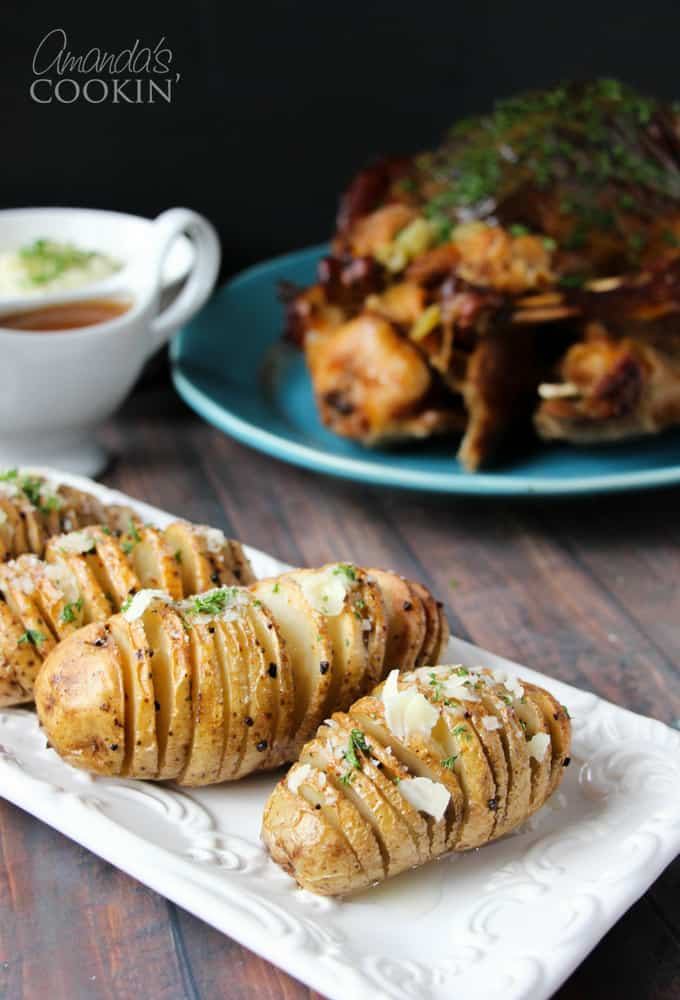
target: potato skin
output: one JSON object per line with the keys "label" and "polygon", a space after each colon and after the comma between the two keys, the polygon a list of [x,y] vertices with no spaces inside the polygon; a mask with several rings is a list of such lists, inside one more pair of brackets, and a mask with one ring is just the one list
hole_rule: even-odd
{"label": "potato skin", "polygon": [[125,699],[119,654],[106,623],[94,623],[79,630],[61,642],[45,660],[36,680],[35,699],[41,723],[50,744],[69,764],[110,777],[120,775],[125,751],[125,736],[124,727]]}
{"label": "potato skin", "polygon": [[299,871],[300,861],[304,861],[305,879],[304,887],[317,894],[330,896],[341,895],[354,885],[357,879],[363,877],[363,871],[343,835],[326,821],[321,812],[290,792],[283,780],[276,786],[276,794],[271,796],[265,808],[262,837],[273,859],[291,875]]}
{"label": "potato skin", "polygon": [[[331,787],[336,795],[335,817],[342,816],[337,801],[363,802],[359,823],[379,837],[385,857],[387,878],[415,866],[399,837],[395,837],[394,819],[400,810],[387,807],[395,788],[383,784],[390,771],[399,768],[395,786],[401,793],[410,779],[423,777],[423,763],[429,771],[434,802],[443,788],[450,794],[443,814],[422,799],[419,809],[432,835],[445,821],[448,834],[445,839],[432,837],[415,865],[432,860],[450,850],[462,851],[489,843],[498,835],[493,821],[486,824],[484,836],[472,842],[466,830],[473,802],[492,817],[499,807],[498,788],[500,757],[489,771],[490,786],[481,785],[474,758],[487,759],[488,746],[473,748],[472,740],[459,739],[456,756],[440,759],[452,749],[443,735],[451,727],[470,731],[474,722],[470,706],[475,706],[474,726],[495,736],[515,722],[512,710],[485,715],[487,708],[476,692],[487,689],[503,703],[523,705],[531,698],[537,715],[523,739],[530,740],[530,733],[543,733],[548,740],[538,761],[515,754],[509,742],[497,742],[494,753],[503,751],[510,779],[532,781],[533,797],[526,794],[502,832],[506,834],[542,806],[561,781],[568,758],[571,733],[568,714],[549,693],[529,683],[519,693],[516,684],[506,688],[488,671],[475,671],[455,666],[440,668],[447,682],[462,677],[469,693],[453,692],[450,697],[435,674],[436,686],[422,682],[423,670],[399,677],[395,697],[410,691],[414,697],[423,699],[438,712],[427,731],[420,729],[396,737],[386,724],[386,710],[380,697],[382,685],[353,705],[346,716],[338,714],[318,728],[317,738],[304,746],[298,762],[273,791],[265,808],[261,837],[270,854],[303,888],[322,895],[342,895],[374,885],[376,875],[359,866],[349,841],[357,842],[357,831],[342,820],[327,828],[311,805],[306,786]],[[539,771],[551,771],[551,782],[536,779]],[[400,717],[394,701],[395,721]],[[375,770],[376,758],[383,768]],[[452,683],[462,687],[460,678]],[[415,794],[415,784],[408,794]]]}

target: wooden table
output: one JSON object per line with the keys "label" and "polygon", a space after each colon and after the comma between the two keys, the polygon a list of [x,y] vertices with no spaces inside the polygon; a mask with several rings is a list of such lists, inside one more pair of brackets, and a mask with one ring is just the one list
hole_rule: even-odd
{"label": "wooden table", "polygon": [[[520,502],[440,497],[369,488],[296,470],[244,448],[197,420],[165,385],[151,385],[138,392],[106,430],[107,441],[119,455],[105,482],[191,519],[208,522],[291,563],[312,565],[339,558],[392,567],[428,583],[448,604],[452,630],[464,638],[668,723],[680,717],[680,535],[678,490],[598,499]],[[14,807],[0,802],[0,995],[5,1000],[132,1000],[243,998],[299,1000],[311,991],[264,961]],[[607,936],[558,994],[560,1000],[615,997],[619,1000],[676,1000],[680,995],[680,858]]]}

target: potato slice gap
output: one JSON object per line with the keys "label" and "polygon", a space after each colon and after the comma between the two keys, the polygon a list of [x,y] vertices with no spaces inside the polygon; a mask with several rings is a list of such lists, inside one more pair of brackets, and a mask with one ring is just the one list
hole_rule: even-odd
{"label": "potato slice gap", "polygon": [[[232,560],[232,551],[229,541],[220,530],[201,525],[195,525],[182,521],[177,521],[168,526],[163,533],[166,542],[171,550],[179,556],[183,587],[185,596],[200,593],[220,585],[232,585],[240,583],[233,571]],[[244,569],[243,565],[239,564],[239,573]]]}
{"label": "potato slice gap", "polygon": [[524,689],[543,714],[551,737],[552,760],[551,773],[548,794],[552,793],[560,782],[565,761],[569,760],[571,737],[571,726],[568,713],[562,705],[547,691],[527,682],[523,682]]}
{"label": "potato slice gap", "polygon": [[[330,714],[336,709],[346,709],[359,694],[369,674],[369,660],[362,623],[363,608],[358,607],[359,602],[364,603],[361,597],[362,589],[356,580],[348,580],[343,574],[342,578],[348,586],[340,608],[332,607],[333,615],[326,610],[316,609],[324,616],[332,651],[332,667],[323,714]],[[287,578],[295,581],[304,592],[305,586],[316,579],[332,579],[338,568],[330,565],[317,570],[296,570],[286,574]],[[352,566],[351,573],[356,572]]]}
{"label": "potato slice gap", "polygon": [[313,770],[298,784],[298,792],[315,808],[320,805],[326,819],[344,835],[363,870],[369,882],[385,877],[386,871],[379,845],[372,828],[363,818],[357,809],[347,797],[338,793],[326,774],[327,760],[319,741],[312,741],[306,745],[298,765],[294,765],[287,775],[286,782],[290,778],[289,788],[294,786],[300,780],[295,771],[306,764]]}
{"label": "potato slice gap", "polygon": [[262,647],[258,640],[251,620],[252,610],[247,606],[243,611],[240,619],[231,624],[240,646],[240,658],[239,669],[245,672],[249,698],[248,714],[246,720],[246,742],[241,762],[234,774],[234,778],[241,777],[265,766],[269,757],[272,738],[272,698],[275,679],[270,676]]}
{"label": "potato slice gap", "polygon": [[[526,690],[522,698],[515,698],[513,705],[524,730],[530,756],[530,763],[532,779],[529,815],[536,811],[544,803],[550,785],[552,762],[551,744],[549,730],[542,712],[533,701]],[[538,757],[531,753],[531,741],[533,737],[540,734],[548,737],[548,745],[543,755]]]}
{"label": "potato slice gap", "polygon": [[402,817],[381,794],[371,779],[360,769],[351,769],[344,755],[348,747],[348,733],[337,725],[329,726],[319,727],[318,738],[320,743],[328,745],[327,772],[336,788],[352,802],[366,821],[372,825],[376,838],[381,845],[388,873],[396,874],[418,863],[418,852],[410,831]]}
{"label": "potato slice gap", "polygon": [[501,824],[496,826],[493,837],[498,837],[517,826],[528,816],[531,793],[531,771],[525,735],[507,692],[499,684],[479,690],[486,711],[499,719],[501,726],[498,732],[504,747],[508,772],[508,787],[505,817]]}
{"label": "potato slice gap", "polygon": [[48,622],[43,615],[36,596],[36,588],[33,579],[14,562],[0,565],[0,590],[11,612],[21,623],[24,631],[18,642],[32,644],[40,658],[44,658],[56,645],[56,640]]}
{"label": "potato slice gap", "polygon": [[45,663],[36,680],[35,699],[42,727],[49,743],[69,764],[105,775],[118,776],[122,773],[126,744],[125,718],[126,712],[122,659],[118,645],[113,639],[107,623],[92,623],[64,640]]}
{"label": "potato slice gap", "polygon": [[0,596],[0,708],[33,700],[33,689],[36,676],[42,663],[42,659],[33,643],[24,641],[25,631],[21,622],[12,612],[2,596]]}
{"label": "potato slice gap", "polygon": [[16,558],[18,556],[29,551],[27,536],[24,524],[24,519],[20,517],[19,507],[15,499],[0,493],[0,510],[5,515],[2,527],[6,547],[9,554]]}
{"label": "potato slice gap", "polygon": [[193,622],[190,628],[192,667],[192,697],[193,719],[192,740],[185,769],[179,779],[182,784],[197,786],[212,783],[218,779],[224,751],[225,733],[225,704],[222,674],[215,644],[215,626],[207,623]]}
{"label": "potato slice gap", "polygon": [[[431,854],[440,853],[455,846],[458,841],[467,810],[467,805],[461,784],[455,771],[444,766],[446,754],[442,747],[418,734],[412,734],[405,740],[398,739],[387,727],[382,702],[370,694],[353,705],[349,717],[361,727],[369,739],[383,745],[406,770],[407,775],[426,778],[433,782],[443,784],[451,798],[445,814],[440,821],[426,815],[430,836]],[[406,775],[402,775],[400,780],[406,780]]]}
{"label": "potato slice gap", "polygon": [[[109,617],[115,609],[100,584],[93,563],[84,558],[82,553],[71,550],[67,547],[70,536],[57,536],[48,542],[45,557],[48,562],[60,568],[64,575],[73,579],[78,592],[83,601],[83,609],[85,621],[90,622],[102,621]],[[88,533],[86,531],[83,545]]]}
{"label": "potato slice gap", "polygon": [[[397,786],[384,772],[382,759],[385,749],[374,737],[366,741],[369,748],[368,754],[362,754],[360,760],[362,771],[373,783],[382,795],[405,822],[418,853],[420,864],[430,857],[430,839],[427,822],[414,806],[402,795]],[[351,718],[343,713],[334,713],[332,720],[345,732],[348,742],[355,727]],[[403,776],[399,775],[400,781]]]}
{"label": "potato slice gap", "polygon": [[[135,529],[139,539],[132,545],[128,557],[142,588],[162,590],[174,600],[181,600],[184,595],[181,568],[181,552],[171,550],[162,533],[153,527],[140,526]],[[135,540],[131,539],[129,545]]]}
{"label": "potato slice gap", "polygon": [[254,582],[257,578],[254,572],[251,563],[239,541],[233,539],[227,539],[231,553],[231,557],[229,567],[236,584],[243,586],[247,586]]}
{"label": "potato slice gap", "polygon": [[149,605],[142,616],[149,649],[154,651],[153,664],[153,684],[157,706],[156,727],[158,746],[158,778],[163,779],[174,779],[182,772],[188,759],[193,723],[191,682],[192,674],[189,636],[182,619],[175,610],[162,601],[155,599]]}
{"label": "potato slice gap", "polygon": [[73,524],[73,529],[79,529],[89,525],[98,524],[108,524],[113,528],[107,516],[107,508],[92,494],[77,489],[63,483],[59,488],[59,494],[62,500],[62,512],[78,521]]}
{"label": "potato slice gap", "polygon": [[314,731],[323,717],[334,668],[331,642],[325,617],[315,610],[304,595],[299,585],[287,573],[279,577],[258,581],[249,589],[269,610],[278,624],[289,654],[294,673],[296,698],[294,721],[295,745],[300,747]]}
{"label": "potato slice gap", "polygon": [[420,583],[410,580],[409,584],[412,590],[421,601],[426,617],[426,630],[417,666],[432,665],[436,663],[436,656],[440,643],[440,616],[435,599],[427,588]]}
{"label": "potato slice gap", "polygon": [[119,660],[125,699],[125,753],[121,774],[137,778],[154,778],[158,776],[159,752],[156,728],[156,717],[160,707],[156,701],[153,672],[158,654],[151,656],[152,650],[141,618],[130,622],[124,615],[115,615],[109,621],[110,631],[119,652]]}
{"label": "potato slice gap", "polygon": [[386,655],[388,632],[388,623],[386,606],[382,591],[376,579],[366,571],[358,570],[361,589],[359,601],[355,602],[355,609],[359,608],[362,621],[363,636],[368,656],[368,668],[366,675],[353,694],[352,701],[365,693],[384,678],[386,669]]}
{"label": "potato slice gap", "polygon": [[414,668],[420,656],[426,632],[426,616],[422,604],[412,590],[408,581],[394,573],[376,569],[369,569],[368,574],[377,580],[384,599],[387,621],[387,634],[385,658],[385,673],[394,668],[406,671]]}
{"label": "potato slice gap", "polygon": [[291,666],[286,647],[279,629],[270,612],[258,598],[252,598],[250,609],[250,620],[257,640],[263,652],[268,690],[266,697],[268,703],[266,711],[270,714],[270,734],[266,762],[266,766],[273,767],[289,758],[281,756],[282,749],[289,745],[293,736],[294,684]]}
{"label": "potato slice gap", "polygon": [[95,539],[95,554],[87,552],[86,556],[95,575],[102,589],[116,610],[120,610],[129,596],[141,589],[141,583],[124,554],[124,546],[131,543],[120,542],[109,529],[94,526],[89,528],[87,533]]}
{"label": "potato slice gap", "polygon": [[248,736],[250,713],[250,699],[248,666],[242,661],[247,641],[236,620],[228,621],[216,619],[214,623],[216,649],[222,675],[225,703],[225,740],[224,751],[219,774],[219,781],[231,780],[238,772],[245,752]]}

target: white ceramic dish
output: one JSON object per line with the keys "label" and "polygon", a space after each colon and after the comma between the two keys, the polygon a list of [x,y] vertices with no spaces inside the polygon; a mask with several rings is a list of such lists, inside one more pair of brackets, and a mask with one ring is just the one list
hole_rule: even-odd
{"label": "white ceramic dish", "polygon": [[[202,307],[214,287],[220,264],[220,243],[214,228],[204,217],[188,209],[174,208],[149,221],[117,213],[81,209],[19,210],[0,214],[0,247],[9,248],[11,241],[30,242],[29,233],[58,237],[127,260],[127,267],[113,276],[107,292],[105,281],[69,292],[67,297],[82,300],[115,293],[132,304],[121,316],[94,325],[45,333],[3,328],[0,318],[0,466],[51,461],[72,472],[95,476],[105,464],[108,456],[96,439],[97,428],[123,402],[148,358]],[[186,281],[170,304],[162,307],[161,296],[168,273],[175,282],[185,273]],[[193,250],[183,250],[189,235]],[[31,303],[30,309],[45,304],[41,301]]]}
{"label": "white ceramic dish", "polygon": [[[572,764],[558,795],[521,831],[480,851],[445,859],[343,902],[322,899],[302,891],[267,858],[258,840],[263,804],[278,775],[262,775],[230,785],[188,791],[155,784],[96,779],[68,767],[46,745],[30,710],[0,710],[0,794],[334,1000],[442,1000],[457,996],[472,1000],[546,1000],[631,904],[642,895],[680,850],[680,736],[669,728],[458,640],[451,640],[450,660],[506,669],[546,685],[572,712],[574,731]],[[79,478],[54,473],[55,477],[93,491],[103,498],[133,504],[144,519],[167,524],[168,514]],[[284,565],[253,548],[250,553],[257,573],[270,575]]]}

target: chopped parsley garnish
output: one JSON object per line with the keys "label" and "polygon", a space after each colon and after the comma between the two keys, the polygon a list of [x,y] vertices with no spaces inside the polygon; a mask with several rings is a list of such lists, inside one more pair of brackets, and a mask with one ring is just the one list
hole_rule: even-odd
{"label": "chopped parsley garnish", "polygon": [[191,608],[192,613],[202,613],[210,615],[217,615],[223,612],[229,603],[235,596],[238,588],[232,587],[212,591],[200,596],[195,599]]}
{"label": "chopped parsley garnish", "polygon": [[567,719],[571,720],[571,716],[567,706],[562,704],[561,707],[567,718]]}
{"label": "chopped parsley garnish", "polygon": [[280,586],[279,582],[276,582],[273,587],[272,590],[273,594],[278,594],[280,590]]}
{"label": "chopped parsley garnish", "polygon": [[43,285],[53,280],[71,268],[82,268],[88,265],[91,259],[96,255],[94,251],[83,251],[70,244],[62,243],[47,239],[37,239],[31,244],[21,248],[19,254],[27,274],[28,280],[35,285]]}
{"label": "chopped parsley garnish", "polygon": [[83,606],[83,599],[82,597],[77,600],[78,601],[66,603],[60,615],[60,621],[64,623],[72,623],[76,621]]}
{"label": "chopped parsley garnish", "polygon": [[177,564],[181,564],[182,562],[182,555],[181,550],[176,550],[174,554],[174,559]]}
{"label": "chopped parsley garnish", "polygon": [[460,724],[455,727],[452,731],[454,736],[459,736],[467,740],[471,739],[471,735],[466,725]]}
{"label": "chopped parsley garnish", "polygon": [[356,581],[357,578],[356,569],[352,564],[346,563],[339,563],[332,571],[334,575],[344,575],[349,581]]}
{"label": "chopped parsley garnish", "polygon": [[128,555],[132,552],[135,547],[142,539],[133,520],[130,518],[129,523],[128,534],[129,538],[121,543],[121,547],[124,553]]}
{"label": "chopped parsley garnish", "polygon": [[435,702],[439,701],[442,693],[443,686],[443,682],[439,679],[434,671],[431,671],[429,675],[429,683],[433,689],[433,698]]}
{"label": "chopped parsley garnish", "polygon": [[134,595],[129,595],[126,599],[121,606],[121,611],[124,612],[128,610],[132,603]]}
{"label": "chopped parsley garnish", "polygon": [[0,481],[15,481],[18,477],[18,468],[11,468],[0,473]]}
{"label": "chopped parsley garnish", "polygon": [[520,224],[513,224],[509,226],[509,231],[511,235],[515,237],[519,237],[526,236],[530,234],[529,228],[524,225]]}
{"label": "chopped parsley garnish", "polygon": [[28,629],[18,638],[18,644],[22,644],[29,643],[35,646],[42,644],[47,638],[43,633],[37,630]]}
{"label": "chopped parsley garnish", "polygon": [[371,748],[367,742],[364,733],[359,729],[355,728],[350,731],[347,749],[343,753],[343,757],[349,766],[349,770],[339,779],[345,783],[349,783],[352,779],[353,771],[362,769],[359,752],[367,754],[370,753]]}
{"label": "chopped parsley garnish", "polygon": [[447,769],[452,770],[455,762],[459,755],[455,754],[440,761],[441,766]]}

